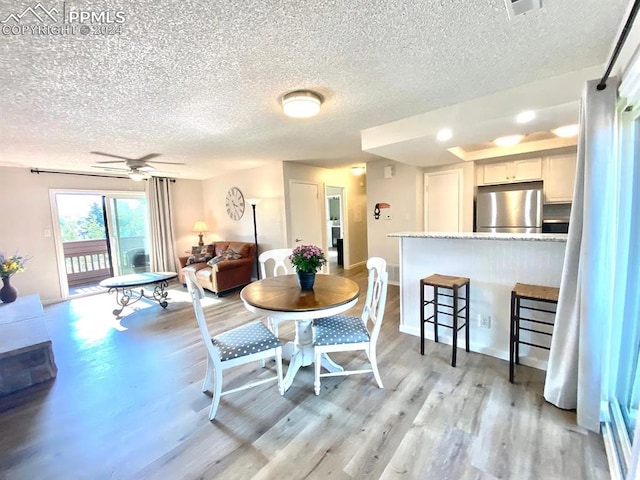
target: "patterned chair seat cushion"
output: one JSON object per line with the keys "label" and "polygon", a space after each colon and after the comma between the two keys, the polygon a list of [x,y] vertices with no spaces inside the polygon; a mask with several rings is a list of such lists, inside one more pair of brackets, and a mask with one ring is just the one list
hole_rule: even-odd
{"label": "patterned chair seat cushion", "polygon": [[314,320],[315,332],[315,344],[320,346],[325,345],[335,345],[368,342],[370,337],[368,332],[360,317],[341,315],[333,316]]}
{"label": "patterned chair seat cushion", "polygon": [[218,347],[220,358],[222,362],[232,359],[241,357],[271,349],[281,346],[281,342],[261,321],[256,321],[228,331],[216,336],[212,337],[213,344]]}

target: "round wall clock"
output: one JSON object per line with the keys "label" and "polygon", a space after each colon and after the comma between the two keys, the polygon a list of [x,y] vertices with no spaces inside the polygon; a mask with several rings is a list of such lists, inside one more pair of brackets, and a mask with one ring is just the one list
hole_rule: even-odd
{"label": "round wall clock", "polygon": [[226,209],[227,213],[231,219],[235,220],[239,220],[243,216],[245,208],[245,202],[244,197],[241,191],[237,187],[233,187],[227,192],[225,201]]}

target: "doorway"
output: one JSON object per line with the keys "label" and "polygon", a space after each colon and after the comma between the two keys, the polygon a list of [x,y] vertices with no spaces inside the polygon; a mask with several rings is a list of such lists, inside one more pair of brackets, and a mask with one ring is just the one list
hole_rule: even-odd
{"label": "doorway", "polygon": [[51,200],[56,249],[58,257],[59,274],[63,298],[100,292],[99,282],[108,277],[149,271],[149,232],[146,197],[143,192],[105,192],[65,191],[51,191]]}
{"label": "doorway", "polygon": [[327,258],[329,265],[329,271],[333,272],[338,268],[344,267],[344,219],[343,206],[344,190],[342,187],[326,186],[325,189],[327,237]]}

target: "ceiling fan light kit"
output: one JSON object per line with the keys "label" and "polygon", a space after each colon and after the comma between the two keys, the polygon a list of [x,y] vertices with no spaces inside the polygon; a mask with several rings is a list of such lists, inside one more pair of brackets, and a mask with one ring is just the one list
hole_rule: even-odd
{"label": "ceiling fan light kit", "polygon": [[[148,172],[157,170],[151,163],[169,165],[184,165],[184,163],[174,162],[166,162],[150,160],[161,155],[160,153],[151,153],[138,158],[131,158],[103,152],[93,151],[89,153],[93,154],[115,158],[119,160],[106,160],[95,162],[100,165],[94,165],[94,168],[100,168],[107,171],[126,172],[130,179],[134,181],[141,181],[148,177]],[[124,163],[124,168],[115,168],[106,165]],[[174,172],[164,172],[167,173],[176,173]]]}
{"label": "ceiling fan light kit", "polygon": [[282,104],[283,112],[288,116],[294,118],[309,118],[318,114],[322,103],[322,99],[320,95],[314,92],[306,90],[299,90],[285,94],[282,98]]}
{"label": "ceiling fan light kit", "polygon": [[129,178],[134,181],[141,181],[145,179],[145,175],[137,171],[133,171],[128,174]]}

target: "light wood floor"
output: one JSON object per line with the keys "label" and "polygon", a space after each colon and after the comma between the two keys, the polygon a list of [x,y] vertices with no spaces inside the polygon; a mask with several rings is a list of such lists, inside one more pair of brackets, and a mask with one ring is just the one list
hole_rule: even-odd
{"label": "light wood floor", "polygon": [[[508,383],[508,362],[459,350],[457,369],[450,366],[450,346],[428,342],[426,356],[420,356],[418,338],[399,333],[399,288],[390,286],[386,316],[378,347],[380,370],[386,388],[378,389],[371,375],[324,379],[320,396],[313,395],[312,366],[301,370],[283,398],[272,383],[222,399],[215,422],[207,421],[210,398],[200,391],[205,368],[205,353],[185,291],[178,285],[171,293],[172,300],[166,312],[151,304],[116,322],[113,318],[114,298],[102,293],[45,308],[59,372],[54,383],[26,404],[0,414],[0,479],[276,479],[328,478],[487,479],[609,479],[602,438],[575,425],[575,414],[552,407],[542,399],[544,372],[520,366],[515,386]],[[220,299],[209,297],[205,308],[213,334],[256,317],[243,308],[237,292]],[[229,385],[254,375],[270,374],[275,368],[270,363],[265,371],[257,365],[228,371],[225,381]],[[351,353],[331,356],[341,364],[357,363]],[[345,272],[365,287],[364,270]],[[280,331],[281,337],[292,337],[293,327],[284,325]]]}

